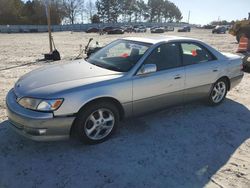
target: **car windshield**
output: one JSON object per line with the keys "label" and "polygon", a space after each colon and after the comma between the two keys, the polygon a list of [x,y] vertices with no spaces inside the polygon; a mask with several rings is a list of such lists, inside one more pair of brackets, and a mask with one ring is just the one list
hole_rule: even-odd
{"label": "car windshield", "polygon": [[100,67],[115,71],[122,72],[128,72],[140,59],[145,53],[151,45],[151,44],[133,41],[127,40],[116,40],[100,50],[90,56],[87,60],[90,63]]}

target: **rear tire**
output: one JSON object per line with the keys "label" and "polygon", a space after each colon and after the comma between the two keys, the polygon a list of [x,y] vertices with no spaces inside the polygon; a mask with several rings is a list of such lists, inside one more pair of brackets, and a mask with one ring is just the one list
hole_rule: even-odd
{"label": "rear tire", "polygon": [[74,130],[73,130],[75,134],[79,139],[85,143],[90,144],[95,144],[103,142],[107,140],[116,130],[117,126],[119,122],[119,112],[117,108],[114,104],[106,102],[98,102],[100,103],[95,103],[88,105],[84,108],[78,112],[74,125]]}
{"label": "rear tire", "polygon": [[229,84],[227,80],[222,78],[223,79],[219,79],[215,84],[214,83],[210,93],[208,100],[208,104],[212,106],[216,106],[222,103],[224,100],[226,96],[229,86],[228,86]]}

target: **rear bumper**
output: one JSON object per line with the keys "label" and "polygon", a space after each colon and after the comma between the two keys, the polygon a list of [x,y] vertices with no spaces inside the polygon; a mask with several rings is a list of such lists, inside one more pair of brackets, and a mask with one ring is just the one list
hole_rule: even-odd
{"label": "rear bumper", "polygon": [[18,133],[30,139],[38,141],[49,141],[60,140],[69,138],[71,126],[74,120],[74,117],[54,117],[52,113],[48,113],[38,112],[26,109],[20,106],[16,101],[16,97],[13,91],[14,90],[10,90],[6,98],[7,113],[10,124],[13,129]]}
{"label": "rear bumper", "polygon": [[231,78],[230,81],[231,86],[230,89],[231,89],[238,85],[241,81],[244,75],[243,73],[242,75],[240,75],[236,77]]}

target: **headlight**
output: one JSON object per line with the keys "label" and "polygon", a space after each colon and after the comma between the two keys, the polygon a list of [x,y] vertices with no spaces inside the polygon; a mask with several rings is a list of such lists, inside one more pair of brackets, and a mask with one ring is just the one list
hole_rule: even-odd
{"label": "headlight", "polygon": [[19,100],[18,103],[25,108],[33,110],[44,111],[54,111],[58,109],[61,105],[63,103],[63,99],[54,99],[48,100],[42,99],[28,98],[24,97]]}
{"label": "headlight", "polygon": [[54,111],[58,109],[61,105],[63,101],[63,99],[57,99],[53,100],[42,100],[37,107],[37,110],[44,111]]}

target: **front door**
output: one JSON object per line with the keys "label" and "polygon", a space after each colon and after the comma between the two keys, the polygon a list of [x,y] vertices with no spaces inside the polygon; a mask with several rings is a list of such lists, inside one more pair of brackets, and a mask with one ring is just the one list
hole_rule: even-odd
{"label": "front door", "polygon": [[183,66],[181,62],[179,45],[174,43],[166,43],[157,47],[149,56],[145,61],[144,64],[155,64],[157,67],[157,71],[153,73],[145,75],[135,75],[133,79],[133,114],[138,115],[147,112],[152,111],[163,108],[167,106],[183,102],[183,94],[185,75],[185,71]]}

